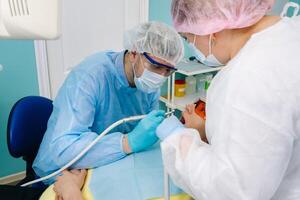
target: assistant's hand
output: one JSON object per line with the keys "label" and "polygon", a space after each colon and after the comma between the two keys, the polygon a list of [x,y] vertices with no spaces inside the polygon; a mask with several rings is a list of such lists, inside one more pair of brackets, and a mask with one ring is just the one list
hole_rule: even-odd
{"label": "assistant's hand", "polygon": [[133,153],[134,152],[139,152],[151,146],[157,142],[158,138],[156,135],[156,129],[164,119],[165,112],[161,110],[154,110],[147,115],[146,118],[142,119],[134,129],[132,132],[128,133],[128,139],[129,145]]}
{"label": "assistant's hand", "polygon": [[61,199],[66,200],[70,200],[68,199],[75,200],[82,200],[83,198],[81,194],[81,189],[84,183],[85,178],[87,173],[86,170],[77,170],[73,169],[75,170],[67,171],[68,170],[63,171],[61,176],[58,176],[53,188],[56,194],[56,199],[61,200]]}
{"label": "assistant's hand", "polygon": [[172,115],[164,120],[158,127],[156,131],[157,136],[162,140],[166,139],[167,137],[176,133],[177,133],[179,129],[184,128],[183,124],[180,122],[176,116]]}

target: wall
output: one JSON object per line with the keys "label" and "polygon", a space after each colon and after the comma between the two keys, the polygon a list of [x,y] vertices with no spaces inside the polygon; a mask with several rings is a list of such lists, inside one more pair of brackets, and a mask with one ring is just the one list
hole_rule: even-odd
{"label": "wall", "polygon": [[171,14],[170,15],[171,5],[171,0],[149,0],[149,20],[152,21],[161,21],[166,23],[170,25],[172,25]]}
{"label": "wall", "polygon": [[[149,0],[149,20],[152,21],[161,21],[168,24],[172,26],[171,9],[171,0]],[[191,56],[191,53],[190,53],[186,42],[184,42],[185,50],[185,57],[187,57]]]}
{"label": "wall", "polygon": [[271,12],[269,13],[272,15],[280,15],[282,11],[284,6],[288,1],[289,0],[276,0],[276,3],[273,7]]}
{"label": "wall", "polygon": [[8,116],[11,108],[16,101],[22,97],[29,95],[38,95],[38,85],[36,67],[34,50],[34,46],[32,41],[15,41],[5,40],[0,42],[0,62],[3,66],[3,69],[0,73],[0,178],[6,176],[25,170],[25,163],[22,159],[18,159],[11,157],[8,151],[7,146],[6,129]]}

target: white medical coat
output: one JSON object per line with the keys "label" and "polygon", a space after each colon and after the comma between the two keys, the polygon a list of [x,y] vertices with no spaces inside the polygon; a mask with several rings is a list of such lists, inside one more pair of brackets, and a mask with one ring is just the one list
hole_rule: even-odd
{"label": "white medical coat", "polygon": [[300,134],[300,17],[292,18],[285,18],[272,26],[252,36],[236,57],[229,62],[227,66],[216,75],[208,91],[206,131],[209,144],[203,143],[195,129],[181,129],[164,140],[161,144],[164,164],[168,172],[175,183],[195,198],[201,200],[265,200],[269,199],[276,200],[300,200],[300,144],[299,140]]}

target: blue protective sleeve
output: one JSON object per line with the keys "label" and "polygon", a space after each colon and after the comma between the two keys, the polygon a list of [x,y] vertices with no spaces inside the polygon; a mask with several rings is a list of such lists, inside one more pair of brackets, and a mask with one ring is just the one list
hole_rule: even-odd
{"label": "blue protective sleeve", "polygon": [[[122,149],[122,133],[116,132],[105,136],[93,147],[78,161],[71,168],[79,168],[83,169],[89,168],[93,168],[108,164],[112,162],[116,161],[126,156]],[[81,150],[91,143],[91,142],[99,135],[93,132],[86,132],[78,134],[74,133],[69,133],[64,136],[57,141],[57,143],[64,144],[69,143],[64,147],[61,145],[54,145],[57,146],[61,146],[55,151],[57,152],[54,156],[54,161],[57,165],[62,166],[72,159],[81,152]]]}
{"label": "blue protective sleeve", "polygon": [[[57,166],[62,166],[72,159],[83,149],[95,139],[100,133],[96,133],[91,130],[94,120],[96,108],[101,91],[101,87],[98,86],[97,81],[93,80],[93,77],[81,74],[81,80],[77,79],[75,74],[67,82],[66,87],[63,88],[61,93],[57,98],[54,104],[54,109],[55,121],[52,135],[56,136],[52,139],[53,160]],[[118,132],[112,133],[105,136],[82,158],[72,167],[76,168],[93,168],[113,162],[126,156],[122,149],[122,133]]]}

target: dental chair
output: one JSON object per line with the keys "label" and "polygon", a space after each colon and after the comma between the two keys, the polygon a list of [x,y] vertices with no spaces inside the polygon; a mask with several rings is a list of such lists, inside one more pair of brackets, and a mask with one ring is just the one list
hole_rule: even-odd
{"label": "dental chair", "polygon": [[[17,184],[19,186],[23,184],[36,178],[37,177],[32,167],[33,162],[35,158],[47,127],[47,123],[50,116],[53,108],[51,100],[43,97],[37,96],[28,96],[23,98],[16,102],[11,110],[9,117],[7,129],[7,140],[8,148],[10,153],[13,157],[18,158],[22,157],[26,163],[26,177]],[[45,185],[35,185],[34,187],[42,188]]]}

